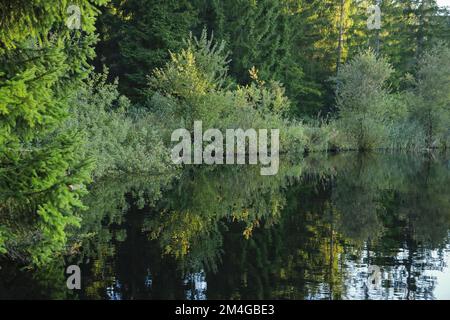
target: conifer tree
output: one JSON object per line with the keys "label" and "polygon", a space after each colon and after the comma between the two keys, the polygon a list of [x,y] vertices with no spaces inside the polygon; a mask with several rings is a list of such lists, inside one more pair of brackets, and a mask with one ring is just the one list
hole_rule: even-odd
{"label": "conifer tree", "polygon": [[[73,208],[82,206],[79,198],[83,191],[83,184],[89,179],[89,167],[85,159],[81,159],[77,151],[80,146],[80,138],[62,126],[67,115],[69,98],[81,81],[90,71],[88,60],[94,56],[94,23],[97,10],[95,6],[106,2],[102,0],[61,1],[56,5],[52,0],[34,1],[2,1],[0,5],[2,24],[0,31],[0,218],[4,229],[1,233],[9,235],[18,232],[17,236],[30,244],[25,247],[35,263],[50,258],[54,250],[60,249],[66,241],[65,229],[69,225],[76,225],[78,220],[73,213]],[[28,233],[14,229],[18,226],[14,221],[26,221]],[[68,18],[79,19],[79,24],[72,24]],[[0,240],[0,248],[8,245],[5,239]]]}
{"label": "conifer tree", "polygon": [[[449,25],[449,12],[444,8],[440,8],[435,0],[406,0],[402,1],[388,0],[382,0],[377,3],[380,3],[382,28],[379,32],[379,53],[388,57],[395,69],[393,86],[398,87],[405,73],[414,73],[416,65],[424,51],[428,50],[434,46],[438,41],[450,41]],[[354,2],[351,17],[353,22],[348,39],[349,55],[354,56],[362,49],[370,48],[375,49],[375,42],[376,32],[367,28],[367,21],[368,17],[367,8],[375,3],[370,0],[359,0]]]}
{"label": "conifer tree", "polygon": [[170,57],[169,51],[175,52],[182,47],[183,41],[189,34],[196,24],[196,11],[189,0],[130,0],[126,1],[114,0],[104,8],[98,23],[98,29],[101,34],[101,40],[97,48],[97,57],[96,66],[100,71],[105,64],[110,70],[110,75],[114,78],[119,76],[119,86],[121,93],[126,95],[133,101],[140,101],[142,97],[142,90],[147,86],[147,77],[155,68],[162,67]]}
{"label": "conifer tree", "polygon": [[312,82],[306,80],[301,63],[303,62],[298,53],[298,15],[296,1],[284,0],[248,0],[212,1],[198,0],[195,5],[199,8],[200,24],[206,26],[208,30],[212,31],[217,39],[226,41],[231,54],[230,74],[241,84],[245,84],[251,81],[248,71],[254,67],[258,70],[261,78],[277,80],[283,83],[286,89],[286,93],[298,108],[293,112],[300,114],[310,108],[304,105],[305,95],[319,94]]}

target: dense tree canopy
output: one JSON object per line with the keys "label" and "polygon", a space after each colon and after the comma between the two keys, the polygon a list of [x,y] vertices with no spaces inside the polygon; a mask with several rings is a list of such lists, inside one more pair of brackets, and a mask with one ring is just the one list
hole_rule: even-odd
{"label": "dense tree canopy", "polygon": [[[450,48],[450,10],[438,6],[435,0],[376,1],[382,11],[380,29],[367,27],[374,1],[364,0],[81,0],[68,1],[29,0],[0,1],[0,182],[0,252],[29,263],[39,264],[64,251],[72,228],[84,218],[82,196],[88,192],[90,181],[127,174],[163,174],[172,179],[178,172],[169,160],[170,134],[176,128],[192,129],[194,120],[202,120],[205,126],[217,128],[280,128],[281,153],[298,160],[305,154],[325,151],[396,149],[432,152],[450,146]],[[204,243],[209,235],[205,230],[216,228],[211,237],[218,236],[217,220],[204,222],[202,207],[196,212],[179,210],[147,225],[163,243],[167,252],[180,257],[187,253],[189,240]],[[246,197],[232,216],[246,225],[244,236],[248,238],[259,222],[261,214],[278,215],[284,201],[276,188],[260,183],[276,200],[260,206],[260,212],[249,210]],[[189,223],[193,225],[178,239],[172,237]],[[362,195],[358,201],[371,203],[377,200]],[[365,220],[375,222],[370,205]],[[349,203],[338,203],[337,207],[353,209]],[[199,260],[213,259],[198,252]],[[339,247],[330,247],[329,252],[339,251]],[[179,167],[182,175],[189,169]],[[233,194],[221,194],[232,199]]]}

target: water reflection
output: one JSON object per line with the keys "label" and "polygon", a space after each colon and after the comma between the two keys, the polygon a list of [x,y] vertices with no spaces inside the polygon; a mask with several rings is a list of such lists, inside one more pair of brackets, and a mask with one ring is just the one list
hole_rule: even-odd
{"label": "water reflection", "polygon": [[[86,201],[90,208],[80,230],[73,234],[71,254],[37,270],[19,272],[19,265],[3,260],[0,272],[0,297],[108,299],[437,299],[450,298],[450,235],[450,199],[448,189],[450,174],[448,158],[384,154],[344,154],[333,156],[310,156],[294,165],[282,160],[279,174],[274,177],[261,177],[256,167],[203,167],[182,172],[179,178],[171,183],[165,177],[115,179],[101,182],[94,186]],[[64,264],[81,264],[84,286],[81,292],[68,292],[65,288]]]}

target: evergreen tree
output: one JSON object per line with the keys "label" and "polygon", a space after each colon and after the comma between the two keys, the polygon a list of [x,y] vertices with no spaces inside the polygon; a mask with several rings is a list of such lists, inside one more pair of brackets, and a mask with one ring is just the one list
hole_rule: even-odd
{"label": "evergreen tree", "polygon": [[176,51],[181,48],[183,41],[196,24],[196,12],[189,0],[131,0],[125,1],[113,0],[103,11],[98,23],[98,28],[102,37],[97,49],[97,67],[101,69],[102,64],[107,64],[112,77],[119,77],[119,86],[121,93],[125,94],[133,101],[139,101],[142,97],[142,90],[147,84],[147,75],[151,74],[153,69],[163,66],[169,58],[169,51]]}
{"label": "evergreen tree", "polygon": [[[53,1],[1,1],[0,11],[3,18],[0,34],[0,216],[5,234],[20,233],[20,238],[30,244],[25,249],[36,263],[50,258],[54,250],[59,250],[66,241],[65,228],[69,225],[76,225],[79,221],[73,214],[73,208],[82,206],[79,197],[83,192],[83,185],[89,178],[89,165],[79,156],[80,138],[61,126],[66,118],[68,109],[68,99],[90,70],[88,60],[94,56],[93,45],[95,41],[93,25],[97,11],[94,5],[105,3],[101,0],[93,1],[82,0],[71,2],[75,6],[70,10],[68,1],[61,1],[57,6]],[[80,18],[80,29],[69,28],[66,21],[75,14],[75,19]],[[18,231],[15,220],[30,223],[26,228],[31,234]]]}
{"label": "evergreen tree", "polygon": [[405,0],[401,1],[391,0],[378,1],[381,11],[381,29],[379,33],[375,30],[368,30],[367,25],[368,14],[366,9],[376,2],[368,0],[359,0],[354,2],[353,12],[351,16],[353,22],[348,41],[349,53],[352,57],[362,49],[372,48],[376,50],[378,37],[379,53],[388,57],[395,69],[393,85],[398,88],[405,73],[414,73],[415,66],[424,51],[431,48],[437,41],[450,41],[449,24],[449,12],[443,8],[438,7],[435,0]]}
{"label": "evergreen tree", "polygon": [[294,22],[295,38],[293,42],[294,46],[295,57],[303,68],[305,75],[305,80],[309,85],[309,89],[301,94],[301,100],[304,101],[303,114],[316,114],[319,112],[330,112],[334,103],[334,89],[332,83],[327,80],[336,74],[337,62],[342,63],[347,59],[348,51],[347,43],[349,38],[348,31],[351,25],[350,15],[351,1],[346,1],[342,2],[333,0],[292,0],[291,5],[294,10]]}
{"label": "evergreen tree", "polygon": [[314,84],[306,81],[296,43],[298,28],[297,24],[296,7],[289,0],[250,0],[212,1],[198,0],[197,4],[202,25],[212,31],[217,39],[225,41],[231,53],[230,74],[241,84],[247,84],[252,80],[248,71],[254,67],[258,69],[261,79],[270,79],[282,82],[286,88],[287,95],[298,107],[293,111],[297,114],[303,113],[310,109],[309,105],[305,106],[305,96],[312,93],[318,94]]}

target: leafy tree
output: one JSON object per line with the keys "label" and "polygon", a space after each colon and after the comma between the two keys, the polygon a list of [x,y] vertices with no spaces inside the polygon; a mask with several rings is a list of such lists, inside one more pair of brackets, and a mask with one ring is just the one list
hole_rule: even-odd
{"label": "leafy tree", "polygon": [[433,148],[446,143],[446,135],[448,135],[450,116],[450,49],[448,46],[441,44],[430,50],[425,53],[419,64],[413,92],[414,92],[414,101],[411,101],[412,116],[419,121],[426,134],[426,139],[425,143],[427,148]]}
{"label": "leafy tree", "polygon": [[162,140],[158,132],[158,127],[151,125],[152,121],[145,115],[136,115],[131,107],[129,100],[118,92],[118,82],[107,83],[108,70],[101,74],[92,73],[85,84],[81,85],[71,103],[71,115],[67,123],[69,127],[83,134],[86,142],[80,153],[84,158],[92,158],[96,165],[93,175],[97,178],[108,174],[131,173],[164,173],[169,166],[169,159],[170,151],[164,147]]}
{"label": "leafy tree", "polygon": [[153,123],[161,123],[160,129],[163,134],[163,138],[169,145],[172,131],[181,127],[193,130],[194,121],[202,120],[204,128],[217,128],[221,129],[240,128],[246,130],[251,128],[256,129],[280,128],[280,152],[303,152],[305,143],[302,124],[290,121],[288,117],[291,105],[290,101],[286,96],[284,87],[277,81],[264,81],[259,76],[258,71],[254,67],[250,71],[251,83],[243,86],[234,84],[227,73],[229,64],[223,42],[216,45],[212,39],[208,39],[205,29],[200,38],[191,37],[186,44],[186,48],[177,53],[171,54],[171,61],[166,64],[165,68],[155,70],[149,82],[149,88],[146,94],[146,109],[150,109]]}
{"label": "leafy tree", "polygon": [[444,8],[440,8],[434,0],[408,0],[404,1],[386,0],[378,1],[381,11],[381,31],[368,30],[367,25],[368,14],[366,9],[375,1],[360,0],[354,2],[354,10],[351,16],[353,23],[350,31],[349,41],[350,57],[356,54],[363,48],[379,49],[379,53],[389,58],[395,70],[393,77],[393,84],[397,89],[405,85],[401,82],[406,72],[413,73],[418,60],[423,52],[429,49],[438,41],[450,41],[448,30],[449,12]]}
{"label": "leafy tree", "polygon": [[336,98],[341,124],[355,144],[358,149],[363,150],[371,149],[378,146],[383,137],[386,132],[384,125],[391,111],[393,102],[388,90],[387,82],[393,71],[391,65],[383,58],[377,58],[371,50],[360,54],[344,65],[335,79],[337,84],[337,91]]}

